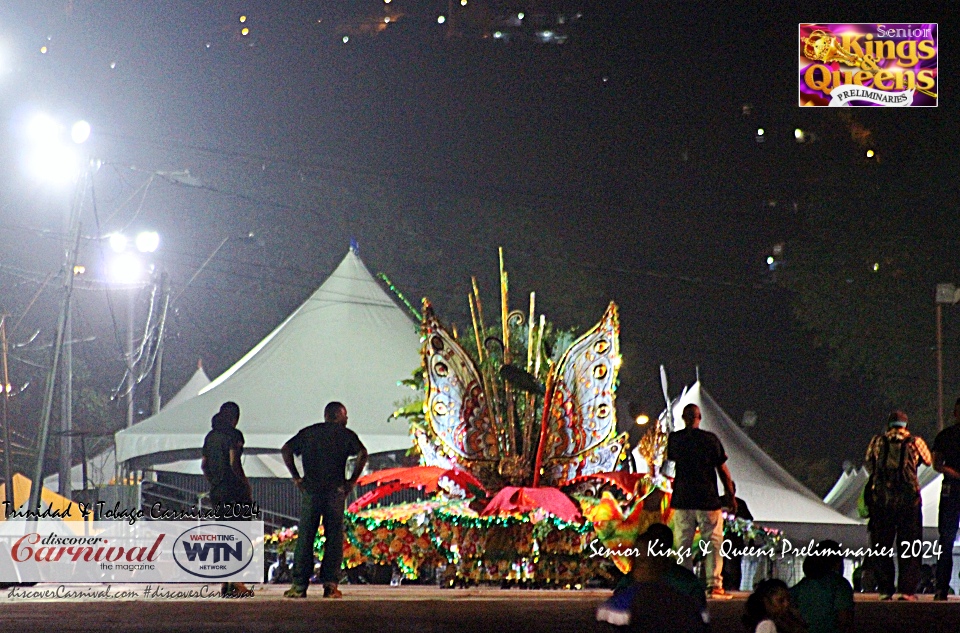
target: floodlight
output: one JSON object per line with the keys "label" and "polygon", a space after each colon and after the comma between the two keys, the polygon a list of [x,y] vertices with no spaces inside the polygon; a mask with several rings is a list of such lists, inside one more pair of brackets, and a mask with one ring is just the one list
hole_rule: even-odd
{"label": "floodlight", "polygon": [[109,244],[112,250],[117,253],[121,253],[126,250],[128,241],[127,237],[118,233],[114,233],[108,236]]}
{"label": "floodlight", "polygon": [[128,284],[136,282],[142,279],[144,270],[143,263],[135,253],[131,252],[125,252],[117,255],[111,259],[108,265],[108,277],[112,282],[120,284]]}
{"label": "floodlight", "polygon": [[159,235],[153,231],[145,231],[138,234],[135,239],[135,244],[138,251],[142,253],[151,253],[156,251],[159,245]]}
{"label": "floodlight", "polygon": [[91,125],[87,122],[82,120],[75,122],[71,129],[71,140],[76,144],[81,144],[88,140],[91,134]]}

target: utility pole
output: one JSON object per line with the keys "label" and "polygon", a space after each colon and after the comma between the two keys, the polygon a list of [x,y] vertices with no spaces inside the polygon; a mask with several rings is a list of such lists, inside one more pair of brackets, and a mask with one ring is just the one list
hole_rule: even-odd
{"label": "utility pole", "polygon": [[0,344],[2,344],[3,397],[2,413],[4,456],[5,501],[8,502],[5,508],[12,508],[14,503],[12,477],[12,446],[9,428],[8,411],[8,401],[11,390],[8,372],[6,326],[6,315],[0,315]]}
{"label": "utility pole", "polygon": [[960,302],[960,289],[950,283],[939,283],[936,288],[935,302],[936,316],[936,354],[937,376],[937,428],[938,432],[944,429],[943,382],[942,321],[942,305],[954,305]]}
{"label": "utility pole", "polygon": [[126,427],[129,428],[133,426],[135,409],[134,402],[135,381],[134,372],[135,365],[134,354],[134,334],[136,301],[137,295],[137,290],[130,289],[128,308],[127,337],[127,357],[126,361],[127,369],[126,392],[127,390],[127,418]]}
{"label": "utility pole", "polygon": [[57,325],[50,369],[45,393],[37,447],[36,461],[31,482],[28,510],[38,513],[42,486],[43,472],[49,436],[49,429],[59,364],[69,317],[81,232],[80,213],[90,171],[86,168],[79,177],[68,225],[71,229],[68,233],[71,240],[66,255],[63,273],[64,281],[60,312]]}
{"label": "utility pole", "polygon": [[156,350],[153,380],[152,381],[152,415],[158,414],[161,406],[160,388],[161,384],[163,352],[163,341],[165,328],[165,324],[170,297],[169,281],[167,273],[163,272],[160,278],[161,295],[163,304],[157,329]]}
{"label": "utility pole", "polygon": [[77,221],[72,245],[68,255],[64,273],[65,277],[61,307],[53,349],[53,354],[44,402],[37,448],[37,457],[32,479],[30,497],[28,509],[35,512],[39,511],[40,494],[42,487],[43,471],[49,434],[49,430],[56,380],[70,306],[74,277],[73,271],[76,264],[80,235],[80,225]]}
{"label": "utility pole", "polygon": [[[68,499],[72,499],[72,404],[73,398],[72,381],[73,377],[72,332],[72,309],[68,308],[65,325],[63,371],[63,385],[61,389],[62,401],[60,433],[60,462],[58,474],[59,488],[59,493]],[[74,275],[74,270],[69,272]]]}

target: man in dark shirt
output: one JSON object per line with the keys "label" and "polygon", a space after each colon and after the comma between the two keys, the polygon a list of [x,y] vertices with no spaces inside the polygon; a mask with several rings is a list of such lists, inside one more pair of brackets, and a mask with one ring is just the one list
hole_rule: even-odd
{"label": "man in dark shirt", "polygon": [[[355,432],[346,428],[348,418],[345,406],[338,402],[330,402],[324,410],[325,422],[306,427],[283,445],[281,453],[294,482],[303,494],[297,542],[295,550],[292,587],[283,595],[292,598],[305,598],[313,566],[313,546],[321,519],[323,523],[325,544],[320,573],[325,598],[341,598],[338,583],[342,560],[343,527],[345,498],[356,483],[366,464],[367,452]],[[358,455],[351,478],[345,479],[346,462],[351,455]],[[302,457],[304,473],[302,478],[294,461],[294,454]]]}
{"label": "man in dark shirt", "polygon": [[[734,484],[726,463],[727,457],[723,447],[716,435],[699,429],[701,414],[699,407],[689,403],[683,410],[682,416],[686,428],[669,434],[667,446],[667,460],[674,462],[675,468],[671,506],[675,512],[675,535],[678,549],[685,550],[692,547],[695,533],[699,527],[702,540],[706,542],[704,556],[708,595],[715,598],[728,597],[723,588],[722,577],[723,562],[720,553],[723,537],[722,505],[717,487],[717,475],[721,479],[725,491],[731,500],[730,508],[735,514],[737,507]],[[685,556],[685,564],[692,566],[692,556]]]}
{"label": "man in dark shirt", "polygon": [[[216,512],[228,518],[238,519],[236,515],[243,512],[239,506],[252,504],[251,486],[243,470],[241,459],[244,443],[244,436],[237,428],[241,411],[236,403],[227,401],[223,404],[218,413],[212,417],[212,429],[205,437],[202,453],[201,468],[211,487],[209,497]],[[241,583],[224,583],[221,590],[224,595],[236,593],[247,593],[248,589]]]}
{"label": "man in dark shirt", "polygon": [[955,424],[941,431],[935,438],[932,450],[933,467],[943,475],[939,508],[938,524],[940,553],[936,567],[936,585],[935,600],[946,600],[949,593],[949,584],[953,569],[953,550],[960,523],[960,398],[955,402],[954,413]]}

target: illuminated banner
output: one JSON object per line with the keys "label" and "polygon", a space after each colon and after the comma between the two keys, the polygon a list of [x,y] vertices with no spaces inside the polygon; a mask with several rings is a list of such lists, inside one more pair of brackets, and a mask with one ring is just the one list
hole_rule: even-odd
{"label": "illuminated banner", "polygon": [[262,582],[264,573],[263,536],[263,521],[237,522],[209,522],[140,521],[133,523],[117,521],[69,522],[63,521],[5,521],[0,524],[0,582],[114,583],[235,582]]}
{"label": "illuminated banner", "polygon": [[799,24],[799,105],[804,106],[852,106],[856,107],[883,106],[921,106],[934,107],[938,105],[938,80],[937,57],[938,25],[934,23],[906,24],[820,24]]}

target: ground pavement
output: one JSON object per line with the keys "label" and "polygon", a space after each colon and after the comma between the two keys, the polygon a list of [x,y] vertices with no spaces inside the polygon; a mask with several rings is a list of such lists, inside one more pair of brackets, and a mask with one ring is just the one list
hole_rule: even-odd
{"label": "ground pavement", "polygon": [[[43,584],[32,587],[0,590],[0,631],[70,633],[76,631],[164,632],[185,631],[213,632],[350,631],[420,633],[518,632],[527,633],[614,633],[615,628],[595,621],[594,608],[611,593],[598,590],[568,591],[476,589],[448,590],[422,586],[343,586],[344,600],[322,600],[318,590],[303,600],[282,599],[283,586],[257,585],[254,598],[226,600],[215,596],[218,585],[118,585],[108,586]],[[935,604],[928,595],[915,602],[878,602],[876,594],[856,596],[857,632],[898,633],[960,633],[960,598]],[[743,633],[739,620],[746,594],[736,594],[731,600],[709,602],[715,632]]]}

